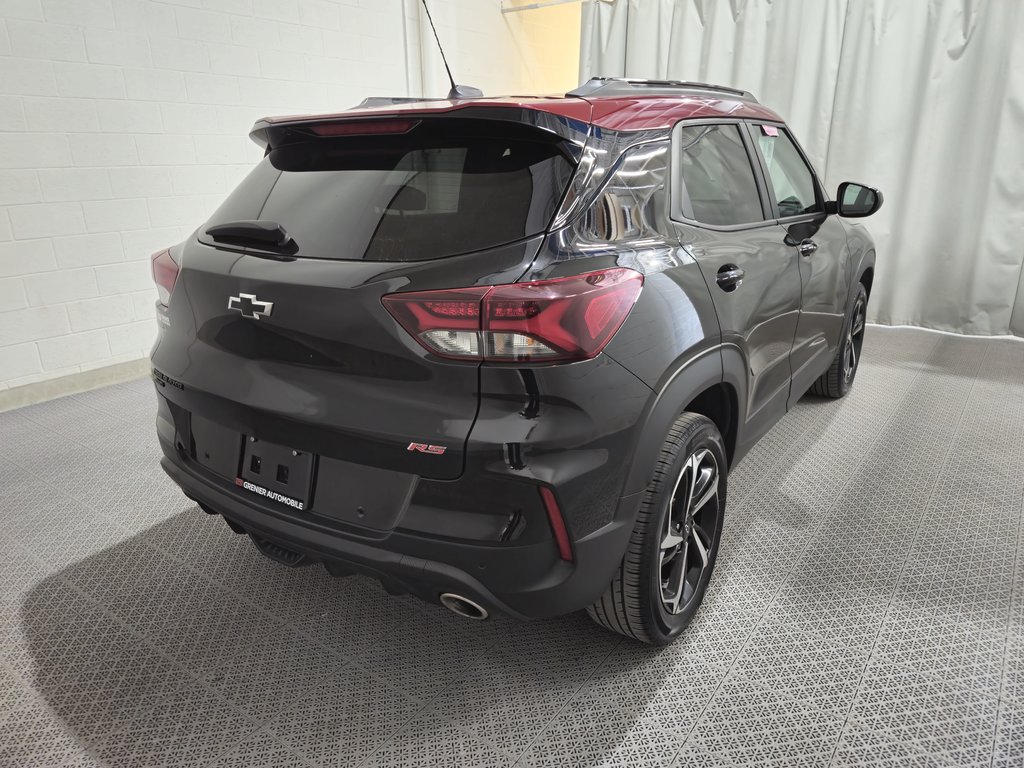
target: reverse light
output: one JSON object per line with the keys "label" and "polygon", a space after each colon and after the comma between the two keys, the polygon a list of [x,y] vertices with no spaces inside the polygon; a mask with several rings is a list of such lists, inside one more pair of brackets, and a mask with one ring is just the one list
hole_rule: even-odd
{"label": "reverse light", "polygon": [[179,270],[178,265],[171,256],[168,248],[151,255],[151,263],[153,278],[157,286],[159,302],[165,307],[169,305],[170,296],[175,284]]}
{"label": "reverse light", "polygon": [[385,308],[420,344],[433,353],[446,358],[482,360],[490,362],[560,362],[593,358],[604,348],[625,320],[637,298],[643,283],[643,275],[630,269],[613,268],[567,277],[506,285],[388,294],[382,300]]}

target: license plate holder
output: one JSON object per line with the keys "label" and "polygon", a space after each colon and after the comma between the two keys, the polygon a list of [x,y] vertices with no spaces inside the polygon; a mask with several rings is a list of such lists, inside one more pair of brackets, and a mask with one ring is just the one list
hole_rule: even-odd
{"label": "license plate holder", "polygon": [[243,455],[240,474],[236,479],[236,485],[249,492],[298,511],[304,511],[308,509],[312,484],[315,455],[245,435]]}

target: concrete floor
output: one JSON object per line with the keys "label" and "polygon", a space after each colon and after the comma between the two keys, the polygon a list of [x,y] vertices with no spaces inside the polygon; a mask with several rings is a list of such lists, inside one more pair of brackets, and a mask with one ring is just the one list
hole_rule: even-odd
{"label": "concrete floor", "polygon": [[158,470],[151,384],[140,381],[0,414],[0,522],[6,551],[0,569],[0,766],[241,766],[614,765],[633,766],[1024,765],[1024,343],[871,327],[854,392],[841,402],[805,398],[733,472],[721,556],[708,598],[689,632],[669,649],[655,650],[626,642],[578,616],[523,625],[503,618],[477,625],[408,598],[392,598],[367,579],[332,580],[319,568],[288,570],[258,555],[251,543],[188,502]]}

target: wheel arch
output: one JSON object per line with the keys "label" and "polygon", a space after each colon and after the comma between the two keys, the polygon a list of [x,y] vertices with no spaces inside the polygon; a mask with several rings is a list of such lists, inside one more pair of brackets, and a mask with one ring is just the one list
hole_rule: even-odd
{"label": "wheel arch", "polygon": [[728,463],[732,466],[736,444],[738,404],[734,388],[724,381],[709,387],[697,395],[684,407],[681,411],[696,413],[707,417],[716,425],[724,441]]}
{"label": "wheel arch", "polygon": [[658,452],[673,423],[684,412],[691,411],[706,416],[716,424],[725,441],[730,468],[740,457],[747,392],[746,363],[739,349],[730,344],[707,349],[679,368],[653,396],[635,446],[631,463],[623,491],[624,495],[642,491],[649,481]]}
{"label": "wheel arch", "polygon": [[870,297],[873,283],[874,273],[874,266],[872,262],[870,265],[865,268],[861,274],[859,282],[864,285],[869,299]]}
{"label": "wheel arch", "polygon": [[876,256],[874,244],[869,235],[859,227],[848,233],[848,242],[852,252],[854,268],[852,274],[853,278],[849,284],[847,310],[851,307],[858,284],[864,284],[869,299],[873,286]]}

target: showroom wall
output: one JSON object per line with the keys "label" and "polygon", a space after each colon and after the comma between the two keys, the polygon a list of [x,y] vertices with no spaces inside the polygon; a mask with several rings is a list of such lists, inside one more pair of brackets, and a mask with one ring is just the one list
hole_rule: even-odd
{"label": "showroom wall", "polygon": [[1013,0],[830,0],[749,0],[743,4],[706,0],[618,0],[613,5],[587,3],[584,8],[581,72],[607,75],[698,80],[746,88],[788,120],[832,192],[842,180],[856,180],[879,186],[886,199],[881,211],[865,223],[878,245],[877,271],[869,308],[870,319],[889,324],[909,324],[968,334],[1024,336],[1024,149],[1024,3]]}
{"label": "showroom wall", "polygon": [[[577,86],[580,51],[581,2],[570,0],[564,4],[501,14],[502,0],[428,0],[432,15],[457,81],[482,88],[486,94],[562,93]],[[416,91],[415,73],[412,79],[413,94],[438,94],[447,92],[449,85],[435,42],[420,9],[420,0],[406,0],[410,5],[410,29],[419,29],[420,36],[410,35],[410,59],[419,63],[422,74],[421,90]],[[505,7],[533,6],[538,0],[505,0]]]}
{"label": "showroom wall", "polygon": [[[260,157],[259,148],[246,137],[253,121],[263,115],[339,110],[355,104],[366,95],[443,95],[449,88],[418,0],[0,0],[0,390],[143,359],[155,334],[149,255],[191,233]],[[563,90],[575,85],[579,48],[579,6],[502,14],[500,0],[432,0],[434,17],[457,79],[492,93]]]}

